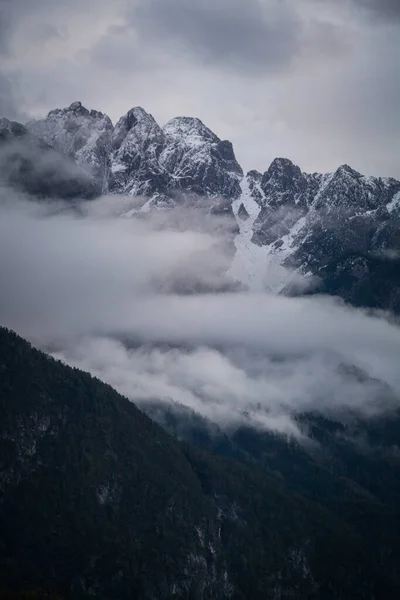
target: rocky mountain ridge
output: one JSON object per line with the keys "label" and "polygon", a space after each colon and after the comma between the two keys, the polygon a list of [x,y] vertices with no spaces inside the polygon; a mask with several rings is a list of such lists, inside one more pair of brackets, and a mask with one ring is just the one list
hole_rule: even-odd
{"label": "rocky mountain ridge", "polygon": [[[291,285],[302,278],[303,283],[312,282],[317,290],[323,291],[328,290],[341,294],[340,281],[346,280],[346,286],[351,288],[348,300],[352,298],[355,288],[369,281],[378,263],[387,267],[388,260],[393,264],[398,258],[400,243],[400,182],[392,178],[365,177],[345,164],[330,174],[305,174],[288,159],[275,159],[264,175],[252,170],[242,183],[242,197],[233,204],[241,231],[237,244],[238,251],[236,269],[239,277],[252,276],[261,288],[270,286],[273,291],[289,291]],[[399,291],[396,284],[395,293],[385,308],[399,308]]]}
{"label": "rocky mountain ridge", "polygon": [[[222,140],[197,118],[176,117],[161,128],[152,116],[139,106],[130,110],[113,126],[108,116],[96,110],[89,111],[78,101],[67,108],[52,110],[44,120],[27,122],[26,131],[30,137],[71,159],[99,193],[122,194],[143,197],[141,211],[187,204],[216,213],[235,214],[239,234],[236,239],[236,254],[230,273],[233,278],[252,288],[280,293],[297,293],[311,290],[336,294],[355,304],[400,311],[400,280],[396,274],[400,253],[400,182],[392,178],[365,177],[345,164],[329,174],[306,174],[289,160],[282,158],[275,159],[263,174],[253,170],[244,176],[230,142]],[[21,125],[15,124],[13,135],[7,127],[0,126],[0,138],[16,136]]]}
{"label": "rocky mountain ridge", "polygon": [[240,192],[239,182],[243,175],[242,169],[237,162],[230,142],[221,140],[198,119],[186,117],[174,118],[161,128],[150,114],[140,107],[132,108],[113,127],[110,119],[102,113],[84,108],[80,102],[74,102],[69,108],[52,110],[45,120],[28,122],[27,127],[32,134],[44,140],[62,153],[71,157],[81,166],[89,170],[97,181],[101,180],[103,192],[140,195],[150,198],[154,204],[162,206],[170,204],[172,199],[181,194],[231,200],[239,196]]}

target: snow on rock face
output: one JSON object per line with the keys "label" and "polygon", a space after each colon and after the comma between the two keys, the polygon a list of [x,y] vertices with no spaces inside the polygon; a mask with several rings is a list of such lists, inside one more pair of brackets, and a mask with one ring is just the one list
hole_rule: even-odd
{"label": "snow on rock face", "polygon": [[345,164],[329,174],[305,173],[289,159],[277,157],[263,174],[253,170],[244,177],[231,143],[222,140],[198,118],[176,117],[161,128],[152,116],[140,107],[132,108],[113,126],[110,119],[101,112],[86,109],[79,101],[66,108],[52,110],[44,120],[30,122],[24,127],[4,119],[0,120],[0,143],[19,136],[34,137],[73,159],[80,166],[90,170],[99,192],[144,196],[143,207],[133,207],[125,216],[130,216],[139,210],[168,209],[182,203],[209,213],[235,215],[237,222],[236,257],[230,274],[251,287],[279,292],[292,288],[301,276],[308,278],[321,277],[335,264],[339,273],[354,273],[343,265],[359,264],[366,255],[385,252],[386,256],[398,254],[400,249],[400,182],[389,178],[365,177]]}
{"label": "snow on rock face", "polygon": [[[253,243],[254,227],[262,211],[260,204],[267,200],[260,186],[261,174],[251,170],[241,182],[241,195],[233,204],[233,210],[239,226],[239,234],[235,239],[236,253],[229,273],[230,277],[239,281],[253,291],[268,291],[275,294],[281,293],[290,283],[294,286],[304,285],[296,270],[287,268],[282,257],[274,253],[270,247]],[[243,208],[246,212],[247,218],[243,219]]]}
{"label": "snow on rock face", "polygon": [[160,164],[171,173],[172,179],[171,185],[177,189],[185,189],[199,195],[235,199],[240,195],[240,181],[243,175],[242,169],[236,160],[232,144],[228,141],[222,141],[198,119],[186,117],[177,117],[168,122],[163,128],[167,141],[167,145],[160,157]]}
{"label": "snow on rock face", "polygon": [[400,211],[400,192],[399,190],[392,198],[390,202],[389,201],[386,207],[389,213],[395,213]]}
{"label": "snow on rock face", "polygon": [[[293,272],[306,277],[315,276],[321,277],[333,262],[345,261],[349,255],[360,256],[376,252],[397,250],[400,238],[395,232],[400,232],[400,182],[389,178],[365,177],[344,164],[331,174],[305,174],[288,159],[276,159],[264,175],[251,171],[246,177],[246,183],[242,188],[244,196],[238,200],[238,207],[243,204],[247,210],[246,198],[249,194],[259,208],[251,223],[251,236],[249,241],[249,220],[244,223],[237,214],[242,238],[246,230],[246,246],[248,256],[260,255],[253,245],[258,246],[263,253],[263,268],[257,268],[253,274],[253,286],[266,288],[265,281],[267,263],[277,269],[281,267],[287,270],[287,282],[281,286],[282,291],[293,284]],[[243,254],[243,247],[239,245],[238,254]]]}
{"label": "snow on rock face", "polygon": [[78,100],[66,108],[52,110],[44,120],[27,122],[27,129],[33,134],[63,154],[74,159],[77,164],[90,171],[93,179],[97,181],[102,191],[107,191],[107,186],[109,167],[109,156],[113,126],[109,117],[99,111],[86,109]]}
{"label": "snow on rock face", "polygon": [[113,126],[108,116],[98,111],[89,110],[77,101],[66,108],[52,110],[45,119],[28,123],[27,128],[32,134],[63,154],[73,159],[76,163],[90,172],[93,179],[98,185],[99,191],[149,197],[146,210],[155,206],[161,208],[175,205],[176,200],[192,203],[200,199],[208,201],[208,209],[220,212],[231,211],[231,202],[240,195],[240,183],[243,173],[235,157],[232,145],[229,141],[223,141],[198,119],[187,117],[176,117],[161,128],[150,114],[140,107],[132,108]]}
{"label": "snow on rock face", "polygon": [[297,205],[300,195],[304,192],[307,187],[307,181],[305,175],[301,172],[300,168],[293,164],[289,159],[277,158],[272,163],[266,173],[262,176],[261,185],[265,198],[269,200],[268,204],[277,206],[290,202]]}
{"label": "snow on rock face", "polygon": [[159,157],[166,143],[165,136],[153,117],[142,108],[138,107],[132,109],[117,122],[112,137],[111,168],[111,176],[110,189],[115,192],[136,195],[142,194],[148,196],[166,191],[168,184],[168,174],[159,166]]}
{"label": "snow on rock face", "polygon": [[111,164],[112,180],[111,187],[113,191],[153,197],[153,203],[158,206],[166,204],[178,194],[215,198],[219,197],[231,200],[240,194],[240,183],[242,171],[236,160],[231,143],[220,139],[198,119],[186,117],[178,117],[168,122],[163,128],[159,127],[153,117],[140,108],[133,108],[117,124],[113,133]]}
{"label": "snow on rock face", "polygon": [[180,142],[184,142],[188,145],[204,144],[204,142],[216,143],[220,141],[218,137],[197,118],[187,117],[177,117],[170,120],[163,128],[164,133],[170,140],[174,139]]}
{"label": "snow on rock face", "polygon": [[164,169],[171,173],[171,187],[177,190],[186,190],[199,195],[232,199],[237,197],[240,193],[240,182],[243,173],[235,157],[232,145],[229,141],[222,141],[197,118],[183,117],[177,117],[168,122],[163,128],[167,143],[166,147],[160,157],[160,162]]}

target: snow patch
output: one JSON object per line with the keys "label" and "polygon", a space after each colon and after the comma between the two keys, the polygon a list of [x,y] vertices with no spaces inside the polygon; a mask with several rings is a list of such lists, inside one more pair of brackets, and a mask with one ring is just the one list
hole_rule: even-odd
{"label": "snow patch", "polygon": [[386,207],[389,213],[391,213],[395,210],[400,207],[400,192],[399,192],[394,195],[392,200],[388,203]]}
{"label": "snow patch", "polygon": [[[235,239],[236,253],[232,265],[228,272],[229,276],[239,281],[253,291],[268,291],[277,295],[283,290],[293,278],[293,273],[282,265],[284,256],[277,256],[276,252],[272,250],[272,246],[266,246],[260,247],[252,242],[254,224],[261,210],[260,206],[252,196],[248,178],[244,177],[241,182],[241,196],[233,202],[232,206],[239,228],[239,234]],[[244,221],[238,216],[238,212],[242,203],[250,217]],[[304,224],[299,222],[291,230],[292,238]],[[289,250],[289,233],[285,244]]]}

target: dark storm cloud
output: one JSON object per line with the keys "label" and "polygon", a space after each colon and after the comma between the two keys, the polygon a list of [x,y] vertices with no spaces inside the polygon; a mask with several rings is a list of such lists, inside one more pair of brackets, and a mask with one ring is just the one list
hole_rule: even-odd
{"label": "dark storm cloud", "polygon": [[399,0],[349,0],[358,8],[367,9],[373,13],[373,15],[386,19],[390,20],[395,19],[400,19],[400,4]]}
{"label": "dark storm cloud", "polygon": [[301,22],[294,11],[287,8],[286,4],[275,0],[265,9],[265,4],[256,0],[204,0],[198,3],[191,0],[142,0],[138,6],[129,12],[132,25],[153,39],[160,38],[170,42],[209,64],[224,64],[236,67],[245,67],[250,69],[269,68],[281,68],[290,62],[298,50],[301,36]]}

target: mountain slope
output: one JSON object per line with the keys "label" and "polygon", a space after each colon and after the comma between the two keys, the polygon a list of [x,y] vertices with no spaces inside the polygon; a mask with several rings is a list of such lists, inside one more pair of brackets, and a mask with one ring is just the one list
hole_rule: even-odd
{"label": "mountain slope", "polygon": [[385,416],[360,418],[347,412],[343,413],[337,411],[329,417],[313,412],[298,415],[297,422],[305,437],[302,441],[292,438],[288,438],[270,431],[257,429],[245,424],[235,427],[220,428],[184,406],[161,403],[143,404],[143,409],[176,437],[191,442],[198,447],[261,469],[291,490],[313,501],[338,517],[363,538],[365,548],[369,548],[373,561],[384,573],[381,592],[383,597],[396,597],[400,588],[398,566],[400,558],[400,482],[399,478],[400,458],[398,447],[400,431],[400,410],[392,412]]}
{"label": "mountain slope", "polygon": [[199,452],[188,446],[182,447],[128,401],[90,375],[65,366],[33,348],[12,332],[0,329],[0,529],[0,590],[2,598],[18,598],[39,588],[62,598],[146,599],[179,598],[217,599],[312,598],[387,598],[387,590],[360,536],[336,517],[285,490],[281,484],[253,469]]}
{"label": "mountain slope", "polygon": [[[400,241],[400,182],[389,178],[364,177],[346,165],[331,174],[305,174],[288,159],[276,159],[263,175],[254,171],[250,172],[242,185],[243,194],[236,203],[236,212],[242,205],[251,220],[238,220],[241,231],[238,242],[239,259],[243,263],[238,268],[251,273],[261,281],[261,287],[271,287],[274,291],[290,293],[295,290],[296,279],[312,283],[316,291],[336,294],[357,305],[400,310],[400,290],[398,276]],[[378,287],[385,276],[385,287],[379,292]]]}

